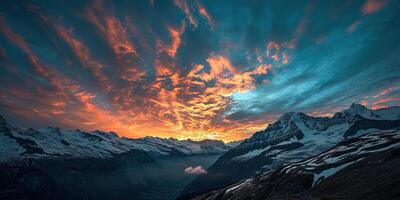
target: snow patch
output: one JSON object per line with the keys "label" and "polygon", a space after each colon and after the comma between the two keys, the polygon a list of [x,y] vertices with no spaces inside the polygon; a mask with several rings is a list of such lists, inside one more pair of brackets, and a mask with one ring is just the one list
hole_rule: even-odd
{"label": "snow patch", "polygon": [[339,166],[325,170],[321,172],[318,174],[315,173],[314,175],[312,187],[316,186],[318,184],[324,179],[328,178],[328,177],[333,175],[339,171],[359,161],[364,158],[362,158],[348,163],[343,164]]}
{"label": "snow patch", "polygon": [[245,161],[253,158],[259,155],[263,152],[271,148],[271,146],[267,146],[267,147],[260,149],[255,149],[248,152],[247,153],[237,157],[236,157],[231,160],[240,161]]}
{"label": "snow patch", "polygon": [[226,192],[227,193],[235,191],[247,184],[253,179],[247,179],[241,183],[237,185],[227,189]]}

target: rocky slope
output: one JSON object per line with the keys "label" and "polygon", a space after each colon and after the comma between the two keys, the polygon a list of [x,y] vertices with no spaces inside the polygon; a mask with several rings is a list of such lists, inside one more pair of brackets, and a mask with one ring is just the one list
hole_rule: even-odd
{"label": "rocky slope", "polygon": [[349,108],[336,114],[332,117],[315,117],[309,116],[303,113],[297,113],[293,112],[284,114],[274,123],[270,125],[263,131],[255,133],[251,138],[245,140],[241,144],[227,152],[218,159],[216,163],[211,166],[207,169],[208,173],[199,176],[184,189],[179,199],[188,199],[206,192],[222,188],[241,180],[251,177],[255,175],[273,170],[285,163],[293,163],[316,155],[334,146],[344,139],[361,136],[377,130],[386,130],[395,128],[400,126],[400,107],[394,107],[375,110],[370,110],[361,105],[354,104]]}
{"label": "rocky slope", "polygon": [[196,200],[224,200],[233,199],[237,200],[290,199],[382,199],[397,199],[400,194],[400,148],[400,130],[391,130],[381,131],[379,130],[363,136],[344,140],[334,147],[316,156],[301,161],[286,165],[270,172],[267,172],[240,182],[220,190],[211,192],[194,198]]}

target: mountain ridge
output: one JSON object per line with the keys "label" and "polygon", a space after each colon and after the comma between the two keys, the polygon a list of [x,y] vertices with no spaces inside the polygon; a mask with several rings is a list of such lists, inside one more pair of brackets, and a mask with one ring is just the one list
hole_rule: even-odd
{"label": "mountain ridge", "polygon": [[97,130],[89,132],[78,130],[62,130],[57,127],[51,127],[40,129],[32,129],[34,128],[23,129],[11,126],[7,122],[1,115],[0,117],[0,142],[1,144],[0,151],[3,156],[0,159],[3,162],[27,158],[34,158],[38,159],[45,158],[55,158],[59,157],[66,158],[82,158],[86,157],[101,158],[111,157],[117,154],[125,153],[133,149],[143,151],[154,157],[163,156],[182,156],[204,154],[221,154],[231,148],[221,141],[208,139],[199,141],[187,140],[180,140],[173,138],[168,138],[148,137],[137,139],[131,139],[119,136],[113,132],[105,132]]}
{"label": "mountain ridge", "polygon": [[241,200],[284,199],[364,199],[396,199],[398,196],[398,179],[400,175],[399,171],[397,170],[400,165],[400,130],[378,130],[369,134],[354,138],[347,139],[339,143],[330,149],[317,155],[295,163],[283,165],[275,170],[263,173],[256,176],[239,182],[228,187],[195,197],[193,200],[226,200],[230,199]]}
{"label": "mountain ridge", "polygon": [[[275,169],[284,163],[291,162],[295,162],[313,156],[330,148],[346,138],[361,136],[377,129],[390,129],[400,125],[400,107],[397,106],[374,110],[370,110],[364,106],[359,104],[353,104],[348,108],[335,114],[331,117],[313,117],[300,112],[291,112],[283,114],[275,123],[269,124],[265,130],[254,133],[251,137],[245,140],[239,145],[225,153],[211,166],[207,169],[208,173],[201,175],[186,187],[178,199],[189,199],[208,191],[219,189],[227,186],[236,182],[261,173]],[[352,127],[351,133],[344,134]]]}

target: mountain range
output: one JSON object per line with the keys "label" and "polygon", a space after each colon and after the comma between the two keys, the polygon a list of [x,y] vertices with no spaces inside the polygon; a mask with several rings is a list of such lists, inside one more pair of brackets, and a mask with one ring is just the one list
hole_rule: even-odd
{"label": "mountain range", "polygon": [[48,158],[105,158],[135,150],[143,151],[153,157],[164,156],[181,156],[199,154],[220,154],[232,148],[226,145],[222,141],[205,139],[201,141],[185,140],[179,140],[172,138],[167,139],[155,137],[147,137],[139,139],[130,139],[123,137],[119,137],[116,133],[99,131],[86,132],[78,129],[63,131],[57,127],[50,127],[43,129],[36,130],[31,128],[25,130],[20,128],[10,126],[0,115],[0,151],[2,155],[0,161],[6,162],[12,160],[21,160],[29,158],[33,159]]}
{"label": "mountain range", "polygon": [[193,200],[226,200],[230,199],[241,200],[258,200],[269,199],[273,200],[284,199],[295,199],[299,200],[312,199],[324,199],[328,200],[347,199],[397,199],[400,195],[399,187],[400,167],[400,130],[377,130],[362,136],[353,138],[340,142],[332,148],[316,156],[301,161],[283,165],[275,170],[269,171],[244,180],[222,189],[198,196]]}
{"label": "mountain range", "polygon": [[[137,139],[123,138],[112,132],[71,130],[64,130],[54,127],[42,129],[23,129],[11,126],[0,116],[0,199],[135,199],[139,200],[164,199],[193,199],[200,200],[255,199],[393,199],[399,195],[400,175],[400,110],[398,106],[372,110],[358,104],[352,104],[350,107],[329,117],[315,117],[299,112],[284,113],[275,123],[269,124],[265,130],[254,133],[249,139],[225,144],[221,141],[213,140],[194,141],[149,137]],[[198,174],[184,174],[186,167],[200,169]]]}
{"label": "mountain range", "polygon": [[313,117],[300,112],[292,112],[283,114],[275,123],[269,125],[265,130],[258,132],[224,154],[212,165],[207,170],[208,174],[203,174],[199,176],[184,189],[181,195],[178,199],[189,199],[207,192],[223,188],[242,180],[267,172],[275,170],[284,164],[294,163],[317,155],[333,147],[346,139],[355,138],[377,131],[395,129],[400,127],[400,107],[392,107],[375,110],[370,110],[362,105],[356,104],[352,104],[349,108],[335,114],[331,117]]}
{"label": "mountain range", "polygon": [[206,167],[214,162],[218,156],[230,149],[235,143],[226,143],[216,140],[204,140],[200,141],[169,139],[153,137],[148,137],[137,139],[131,139],[120,137],[116,133],[97,131],[87,132],[79,130],[62,130],[56,127],[52,127],[41,129],[23,129],[11,126],[4,118],[0,117],[0,199],[133,199],[150,199],[171,200],[178,196],[182,188],[195,177],[195,174],[184,174],[185,168],[192,166],[202,166]]}

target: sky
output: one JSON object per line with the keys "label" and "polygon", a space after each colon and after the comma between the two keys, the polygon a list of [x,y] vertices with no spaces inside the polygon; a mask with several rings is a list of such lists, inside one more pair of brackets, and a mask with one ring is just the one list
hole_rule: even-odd
{"label": "sky", "polygon": [[264,129],[285,112],[296,111],[318,116],[328,116],[347,107],[352,103],[360,103],[372,109],[400,105],[400,1],[378,0],[315,1],[221,0],[179,0],[171,1],[143,0],[89,1],[83,0],[61,1],[0,1],[0,114],[12,124],[21,127],[41,128],[51,126],[56,126],[66,129],[97,130],[113,131],[124,137],[137,138],[148,136],[186,138],[197,140],[209,138],[230,141],[246,138],[256,131]]}

